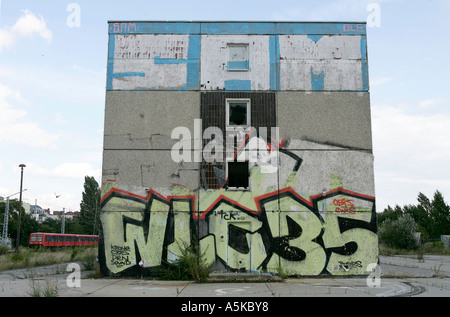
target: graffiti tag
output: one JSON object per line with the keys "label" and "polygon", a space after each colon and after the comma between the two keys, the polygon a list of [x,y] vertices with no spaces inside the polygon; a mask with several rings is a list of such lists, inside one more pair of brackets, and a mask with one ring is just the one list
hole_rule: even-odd
{"label": "graffiti tag", "polygon": [[334,199],[333,203],[336,207],[337,206],[335,210],[337,213],[349,213],[354,214],[356,213],[355,209],[354,200],[343,198],[341,199]]}
{"label": "graffiti tag", "polygon": [[125,246],[111,245],[111,264],[120,267],[126,266],[132,264],[129,260],[130,251],[130,247],[129,246]]}

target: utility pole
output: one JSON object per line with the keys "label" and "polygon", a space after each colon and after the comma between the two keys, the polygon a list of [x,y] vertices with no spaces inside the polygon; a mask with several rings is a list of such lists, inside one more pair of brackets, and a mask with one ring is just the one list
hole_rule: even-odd
{"label": "utility pole", "polygon": [[19,207],[18,226],[17,230],[16,249],[16,253],[19,253],[20,235],[21,216],[22,212],[22,194],[23,176],[23,168],[27,166],[24,164],[20,164],[19,166],[21,169],[21,173],[20,190]]}
{"label": "utility pole", "polygon": [[62,214],[61,229],[61,234],[65,234],[65,208],[63,208]]}
{"label": "utility pole", "polygon": [[[0,244],[5,244],[6,246],[8,239],[8,232],[9,214],[9,198],[18,194],[20,193],[18,192],[16,193],[11,195],[7,197],[6,198],[6,202],[4,219],[2,235],[2,239]],[[23,192],[27,191],[27,189],[24,189]]]}
{"label": "utility pole", "polygon": [[3,227],[2,238],[1,244],[6,244],[7,240],[8,229],[9,213],[9,197],[7,197],[6,200],[6,205],[4,219]]}

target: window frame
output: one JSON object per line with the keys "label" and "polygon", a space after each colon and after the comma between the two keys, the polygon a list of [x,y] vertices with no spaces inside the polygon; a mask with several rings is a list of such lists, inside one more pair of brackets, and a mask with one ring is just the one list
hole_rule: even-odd
{"label": "window frame", "polygon": [[[226,107],[225,112],[226,117],[225,118],[225,122],[226,130],[230,130],[232,131],[236,128],[240,128],[247,129],[251,127],[251,99],[249,98],[226,98],[225,107]],[[246,113],[247,120],[247,124],[243,125],[230,125],[230,104],[234,104],[236,103],[246,103],[247,107],[246,106],[247,114]]]}
{"label": "window frame", "polygon": [[[236,72],[246,72],[250,71],[250,58],[249,43],[227,43],[227,71]],[[248,59],[241,61],[232,61],[231,59],[232,57],[231,48],[235,48],[237,47],[245,47],[246,49],[246,56],[243,56],[247,58]],[[238,63],[247,63],[245,67],[239,67],[235,65]]]}

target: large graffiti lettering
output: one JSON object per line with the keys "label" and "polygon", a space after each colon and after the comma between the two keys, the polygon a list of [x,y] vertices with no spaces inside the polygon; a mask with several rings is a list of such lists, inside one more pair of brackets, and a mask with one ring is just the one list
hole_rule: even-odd
{"label": "large graffiti lettering", "polygon": [[[327,213],[323,214],[316,209],[320,201],[343,196],[349,199],[373,203],[373,198],[351,192],[341,188],[312,197],[309,201],[300,196],[291,188],[254,198],[261,211],[256,213],[221,194],[206,213],[196,213],[195,208],[195,196],[176,196],[164,197],[152,191],[147,197],[140,197],[114,188],[103,198],[102,207],[110,206],[113,202],[117,207],[132,202],[142,205],[143,210],[136,215],[125,211],[110,213],[104,213],[102,218],[105,240],[113,240],[116,245],[104,244],[106,257],[111,259],[107,268],[116,274],[141,262],[145,268],[159,267],[163,262],[176,259],[180,253],[178,241],[188,242],[199,241],[201,250],[212,249],[208,254],[210,265],[217,261],[231,271],[277,271],[280,265],[287,274],[312,275],[345,273],[342,263],[359,262],[363,265],[351,265],[354,274],[364,274],[364,264],[377,263],[377,243],[375,214],[371,211],[355,212],[356,218],[350,218],[345,214]],[[123,225],[120,236],[108,231],[109,225],[117,219],[118,213]],[[278,211],[270,207],[279,201],[283,205],[294,206],[295,211]],[[182,205],[189,206],[190,212],[180,211]],[[127,256],[123,262],[125,250]],[[128,256],[135,260],[129,261]]]}
{"label": "large graffiti lettering", "polygon": [[169,194],[164,195],[150,188],[144,196],[117,187],[114,180],[104,184],[102,203],[102,236],[101,251],[104,257],[102,268],[107,274],[132,274],[137,269],[152,269],[174,261],[180,256],[182,247],[194,243],[198,244],[208,263],[218,270],[262,272],[283,272],[290,275],[314,276],[324,274],[366,274],[365,269],[369,264],[378,262],[378,241],[376,231],[375,197],[362,194],[339,187],[313,195],[302,196],[293,187],[302,163],[301,159],[295,154],[283,149],[282,153],[294,160],[290,175],[281,190],[261,184],[268,175],[260,172],[260,165],[251,167],[250,176],[252,184],[257,184],[252,191],[230,191],[225,188],[215,190],[199,189],[195,192],[179,184],[174,184]]}

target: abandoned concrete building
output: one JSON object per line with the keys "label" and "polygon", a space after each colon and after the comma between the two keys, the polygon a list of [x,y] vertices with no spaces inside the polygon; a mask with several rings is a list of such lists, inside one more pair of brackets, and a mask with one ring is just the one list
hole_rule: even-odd
{"label": "abandoned concrete building", "polygon": [[102,231],[99,252],[100,265],[105,274],[132,275],[143,270],[149,271],[177,260],[185,245],[196,244],[213,271],[250,272],[279,272],[280,268],[288,275],[367,275],[367,265],[378,262],[378,241],[376,223],[366,23],[262,22],[190,22],[112,21],[108,24],[109,40],[106,93],[101,214]]}

